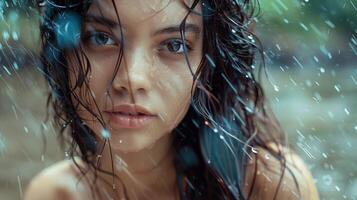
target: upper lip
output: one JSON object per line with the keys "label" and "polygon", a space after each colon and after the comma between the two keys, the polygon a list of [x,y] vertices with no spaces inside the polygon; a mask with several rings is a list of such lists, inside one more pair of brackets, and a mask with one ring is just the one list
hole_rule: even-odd
{"label": "upper lip", "polygon": [[142,106],[134,104],[123,104],[115,106],[114,105],[113,109],[106,111],[107,112],[111,113],[115,113],[119,112],[127,114],[137,114],[154,115],[149,110]]}

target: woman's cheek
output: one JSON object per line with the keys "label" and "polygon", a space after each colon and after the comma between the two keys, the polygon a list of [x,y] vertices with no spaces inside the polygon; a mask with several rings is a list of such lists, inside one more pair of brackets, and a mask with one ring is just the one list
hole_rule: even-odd
{"label": "woman's cheek", "polygon": [[191,97],[190,93],[192,84],[192,77],[191,79],[186,76],[173,75],[171,79],[167,84],[169,93],[168,104],[168,109],[169,107],[168,113],[170,113],[170,121],[169,119],[170,129],[172,129],[176,127],[183,118],[187,111],[189,106]]}

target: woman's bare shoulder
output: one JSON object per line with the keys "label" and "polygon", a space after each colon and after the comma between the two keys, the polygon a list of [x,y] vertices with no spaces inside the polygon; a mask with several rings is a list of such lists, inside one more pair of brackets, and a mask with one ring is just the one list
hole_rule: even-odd
{"label": "woman's bare shoulder", "polygon": [[[244,190],[247,195],[251,192],[251,199],[262,199],[267,200],[274,199],[274,195],[277,199],[306,200],[304,199],[313,200],[318,200],[319,196],[312,176],[310,172],[300,157],[290,149],[282,146],[281,150],[286,161],[286,169],[282,170],[283,165],[280,160],[274,157],[268,150],[261,148],[258,149],[257,160],[254,158],[248,161],[247,170],[245,181]],[[270,144],[271,149],[274,151],[278,151],[277,145]],[[254,175],[256,170],[256,177]]]}
{"label": "woman's bare shoulder", "polygon": [[64,160],[53,165],[47,168],[42,171],[32,179],[27,188],[25,195],[25,200],[50,200],[72,200],[83,199],[79,194],[85,194],[79,191],[85,190],[84,185],[79,180],[78,172],[75,168],[75,166],[72,160]]}

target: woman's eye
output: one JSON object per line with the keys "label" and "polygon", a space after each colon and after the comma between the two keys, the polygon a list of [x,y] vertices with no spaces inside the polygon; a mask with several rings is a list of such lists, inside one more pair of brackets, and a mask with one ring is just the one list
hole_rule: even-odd
{"label": "woman's eye", "polygon": [[[177,39],[175,40],[171,40],[165,43],[164,45],[167,49],[169,51],[173,53],[178,53],[176,54],[183,53],[185,52],[185,48],[184,45],[181,40]],[[189,51],[190,49],[190,48],[188,44],[185,44],[186,47]]]}
{"label": "woman's eye", "polygon": [[104,33],[100,32],[93,32],[95,33],[90,33],[88,37],[87,38],[88,41],[91,45],[98,46],[115,45],[116,43],[111,37]]}

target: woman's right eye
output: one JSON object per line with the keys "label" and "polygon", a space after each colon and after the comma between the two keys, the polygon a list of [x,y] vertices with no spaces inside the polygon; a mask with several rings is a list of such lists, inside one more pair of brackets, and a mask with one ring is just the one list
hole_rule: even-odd
{"label": "woman's right eye", "polygon": [[103,32],[91,32],[87,34],[86,33],[85,40],[86,42],[93,46],[101,47],[102,46],[109,46],[116,45],[117,43],[107,34]]}

